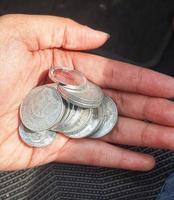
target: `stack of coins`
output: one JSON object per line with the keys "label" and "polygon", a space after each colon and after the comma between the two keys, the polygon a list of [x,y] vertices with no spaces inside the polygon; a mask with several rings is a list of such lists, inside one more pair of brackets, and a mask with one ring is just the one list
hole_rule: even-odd
{"label": "stack of coins", "polygon": [[98,138],[104,136],[110,132],[116,124],[118,115],[117,108],[113,100],[109,97],[104,95],[102,89],[93,83],[86,79],[84,75],[78,71],[69,69],[52,67],[49,72],[49,77],[55,83],[40,86],[33,89],[30,92],[23,101],[20,107],[20,116],[22,124],[19,127],[19,133],[22,140],[30,146],[37,147],[43,147],[52,143],[55,139],[57,133],[62,133],[68,137],[73,138],[85,138],[83,137]]}

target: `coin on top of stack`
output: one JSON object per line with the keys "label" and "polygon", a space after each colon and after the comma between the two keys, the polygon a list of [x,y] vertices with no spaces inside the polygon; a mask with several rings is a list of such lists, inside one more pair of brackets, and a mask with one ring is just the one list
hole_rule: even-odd
{"label": "coin on top of stack", "polygon": [[64,99],[77,106],[79,106],[85,108],[95,108],[101,105],[101,103],[104,97],[104,95],[100,87],[87,80],[85,76],[80,72],[76,70],[73,70],[65,68],[52,67],[49,74],[50,79],[54,81],[57,81],[58,85],[57,89]]}

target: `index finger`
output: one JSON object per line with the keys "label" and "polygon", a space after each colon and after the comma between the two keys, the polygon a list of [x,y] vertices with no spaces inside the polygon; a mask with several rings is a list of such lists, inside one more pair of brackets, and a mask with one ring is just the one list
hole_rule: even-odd
{"label": "index finger", "polygon": [[106,58],[99,56],[89,54],[81,53],[72,53],[73,64],[76,69],[82,72],[92,81],[96,83],[105,88],[109,88],[136,93],[157,97],[162,97],[169,98],[174,97],[174,79],[171,77],[152,70],[130,64],[117,61]]}

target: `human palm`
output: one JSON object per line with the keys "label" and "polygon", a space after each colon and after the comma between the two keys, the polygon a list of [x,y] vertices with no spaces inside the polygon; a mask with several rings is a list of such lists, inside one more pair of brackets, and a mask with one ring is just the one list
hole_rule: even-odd
{"label": "human palm", "polygon": [[[174,84],[173,78],[142,68],[93,55],[77,52],[80,50],[90,49],[99,47],[108,39],[108,35],[102,32],[95,31],[85,26],[80,25],[69,19],[47,16],[17,15],[8,15],[0,18],[0,93],[0,170],[12,170],[26,168],[47,163],[54,161],[61,162],[87,164],[110,167],[115,167],[134,170],[150,170],[154,165],[154,160],[151,156],[133,152],[118,147],[112,144],[123,144],[154,147],[170,149],[174,149],[174,104],[166,99],[174,96],[173,88]],[[49,67],[58,65],[61,66],[67,66],[83,72],[89,79],[102,87],[105,93],[113,98],[117,104],[119,113],[119,120],[114,130],[106,136],[100,139],[69,139],[61,134],[57,134],[56,140],[50,145],[44,148],[33,148],[28,146],[22,142],[18,134],[18,127],[20,124],[19,111],[19,107],[22,101],[32,88],[41,84],[46,84],[49,80],[47,75]]]}

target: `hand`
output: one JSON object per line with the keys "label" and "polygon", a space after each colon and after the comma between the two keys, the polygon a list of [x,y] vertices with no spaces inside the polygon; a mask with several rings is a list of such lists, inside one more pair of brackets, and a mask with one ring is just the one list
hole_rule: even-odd
{"label": "hand", "polygon": [[[0,170],[13,170],[31,167],[54,161],[68,163],[76,163],[119,168],[144,171],[152,169],[155,163],[154,158],[148,155],[133,152],[116,146],[111,144],[123,144],[153,147],[157,148],[174,149],[174,106],[172,102],[166,99],[174,96],[174,79],[168,76],[142,68],[101,57],[84,53],[80,53],[72,50],[82,50],[96,48],[102,45],[108,39],[108,35],[102,32],[95,31],[85,26],[80,25],[72,20],[64,18],[47,16],[12,15],[0,16],[0,107]],[[62,65],[69,66],[83,72],[89,79],[104,88],[105,93],[111,96],[117,104],[119,113],[118,123],[112,133],[100,139],[69,139],[59,133],[54,143],[47,147],[43,148],[33,148],[28,146],[22,142],[18,134],[18,128],[20,121],[18,111],[21,102],[29,91],[34,87],[38,85],[48,83],[47,74],[50,66]]]}

